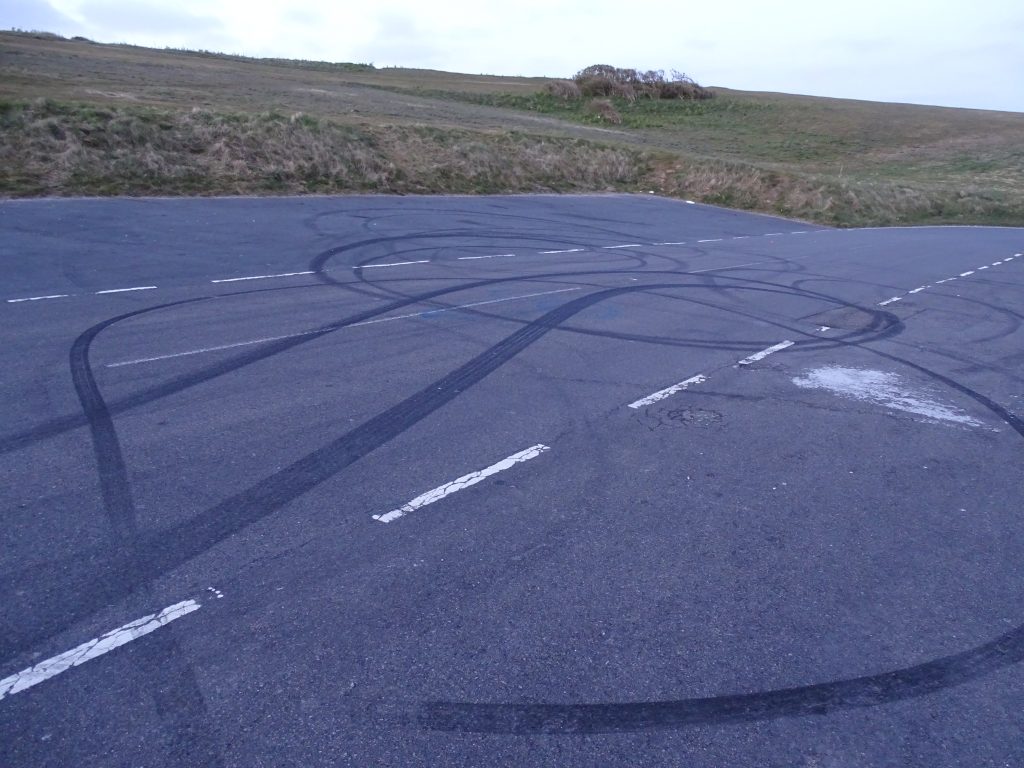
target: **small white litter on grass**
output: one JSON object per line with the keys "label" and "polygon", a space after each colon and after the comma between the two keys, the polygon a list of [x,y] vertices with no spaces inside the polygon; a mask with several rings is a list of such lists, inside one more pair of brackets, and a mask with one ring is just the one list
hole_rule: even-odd
{"label": "small white litter on grass", "polygon": [[826,390],[838,395],[872,403],[892,409],[911,413],[936,421],[942,421],[971,426],[984,426],[980,422],[959,409],[936,401],[923,391],[911,389],[898,374],[874,370],[829,366],[810,371],[805,377],[792,379],[794,383],[801,388]]}

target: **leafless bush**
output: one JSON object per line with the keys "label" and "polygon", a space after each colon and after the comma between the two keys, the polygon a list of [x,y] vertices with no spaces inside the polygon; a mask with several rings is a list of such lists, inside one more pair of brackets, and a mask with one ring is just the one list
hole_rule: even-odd
{"label": "leafless bush", "polygon": [[671,71],[671,79],[667,79],[663,70],[650,70],[641,72],[635,69],[619,68],[603,64],[597,64],[584,68],[574,75],[573,79],[580,88],[584,96],[595,98],[619,97],[633,103],[638,97],[654,99],[703,99],[712,98],[714,93],[698,84],[687,75],[676,70]]}
{"label": "leafless bush", "polygon": [[595,75],[575,80],[581,90],[583,96],[588,97],[608,97],[612,96],[617,85],[616,81],[609,77],[602,75]]}
{"label": "leafless bush", "polygon": [[567,101],[575,100],[581,98],[582,94],[580,87],[575,82],[567,80],[557,80],[547,84],[545,89],[548,94],[560,99]]}
{"label": "leafless bush", "polygon": [[587,104],[587,111],[599,119],[616,125],[621,124],[622,120],[621,116],[609,99],[594,99]]}

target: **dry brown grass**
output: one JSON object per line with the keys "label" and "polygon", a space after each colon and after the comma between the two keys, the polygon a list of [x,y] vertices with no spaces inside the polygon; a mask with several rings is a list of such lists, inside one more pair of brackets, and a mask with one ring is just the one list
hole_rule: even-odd
{"label": "dry brown grass", "polygon": [[596,98],[588,102],[586,108],[588,112],[594,115],[602,121],[617,125],[622,124],[622,117],[613,104],[609,99]]}
{"label": "dry brown grass", "polygon": [[312,62],[260,61],[0,33],[0,110],[6,108],[0,128],[0,194],[212,194],[238,192],[367,191],[489,191],[643,189],[836,224],[951,222],[1024,224],[1024,115],[732,91],[718,88],[713,100],[634,98],[620,89],[608,96],[623,122],[611,126],[587,111],[585,99],[558,97],[555,81],[541,78],[508,78],[401,69],[378,70]]}
{"label": "dry brown grass", "polygon": [[29,104],[9,105],[0,113],[0,127],[6,140],[0,145],[0,195],[231,194],[380,191],[385,192],[500,192],[634,189],[652,165],[641,152],[569,139],[518,134],[445,130],[424,126],[346,126],[300,114],[221,115],[197,108],[185,113],[131,107],[99,108],[40,100]]}

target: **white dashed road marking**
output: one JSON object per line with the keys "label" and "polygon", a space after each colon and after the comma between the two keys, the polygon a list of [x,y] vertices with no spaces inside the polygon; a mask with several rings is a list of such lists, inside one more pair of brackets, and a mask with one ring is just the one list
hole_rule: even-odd
{"label": "white dashed road marking", "polygon": [[619,249],[626,248],[643,247],[643,244],[635,243],[633,244],[626,244],[607,246],[602,246],[602,249]]}
{"label": "white dashed road marking", "polygon": [[707,378],[703,375],[697,375],[678,383],[658,391],[648,396],[629,404],[629,408],[637,409],[642,408],[666,398],[695,384],[703,383]]}
{"label": "white dashed road marking", "polygon": [[388,523],[400,518],[420,508],[440,500],[451,494],[469,487],[478,483],[490,476],[510,468],[516,464],[530,460],[551,449],[547,445],[538,444],[514,454],[484,469],[465,475],[416,497],[399,508],[382,515],[372,515],[373,519],[383,523]]}
{"label": "white dashed road marking", "polygon": [[971,270],[963,273],[960,273],[959,277],[966,277],[975,273]]}
{"label": "white dashed road marking", "polygon": [[574,248],[570,249],[554,250],[542,251],[538,252],[543,255],[558,254],[571,253],[582,252],[586,249],[583,248]]}
{"label": "white dashed road marking", "polygon": [[737,362],[739,366],[746,366],[755,363],[776,352],[787,348],[794,345],[795,342],[786,340],[754,354]]}
{"label": "white dashed road marking", "polygon": [[64,298],[71,296],[67,294],[56,294],[54,295],[49,295],[32,297],[22,298],[8,299],[6,303],[14,303],[38,301],[42,300]]}
{"label": "white dashed road marking", "polygon": [[884,306],[901,300],[902,297],[897,296],[878,303],[879,306]]}
{"label": "white dashed road marking", "polygon": [[157,288],[157,286],[138,286],[126,288],[112,289],[97,291],[96,290],[95,295],[111,294],[117,293],[137,291],[153,290]]}
{"label": "white dashed road marking", "polygon": [[228,283],[242,281],[265,279],[280,278],[295,276],[308,275],[314,274],[314,271],[302,271],[298,272],[249,276],[221,279],[210,280],[210,282],[215,284],[220,283]]}
{"label": "white dashed road marking", "polygon": [[75,648],[46,660],[0,681],[0,699],[30,688],[71,668],[82,664],[152,632],[168,623],[199,609],[201,605],[192,599],[168,607],[155,614],[148,615],[89,641]]}
{"label": "white dashed road marking", "polygon": [[474,260],[495,258],[512,257],[516,255],[512,253],[507,253],[505,254],[499,254],[476,256],[470,256],[458,257],[458,260]]}
{"label": "white dashed road marking", "polygon": [[430,260],[420,260],[416,261],[412,261],[389,263],[373,264],[369,264],[353,266],[352,269],[380,268],[430,263]]}

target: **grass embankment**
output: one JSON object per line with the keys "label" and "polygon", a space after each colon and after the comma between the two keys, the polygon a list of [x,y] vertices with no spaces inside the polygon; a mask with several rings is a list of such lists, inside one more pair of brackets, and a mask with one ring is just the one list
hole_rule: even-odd
{"label": "grass embankment", "polygon": [[513,132],[487,133],[419,126],[346,125],[305,115],[259,114],[218,114],[198,109],[182,112],[142,108],[91,106],[40,101],[32,103],[0,103],[0,132],[6,138],[0,148],[0,193],[12,196],[67,195],[181,195],[378,192],[415,193],[473,193],[634,189],[652,170],[651,158],[636,149],[595,145],[577,139],[526,135]]}
{"label": "grass embankment", "polygon": [[647,191],[845,226],[923,223],[979,223],[1024,225],[1024,115],[743,92],[717,88],[713,100],[609,98],[621,121],[611,124],[582,99],[563,99],[545,89],[554,81],[309,62],[284,62],[0,34],[0,195],[208,194],[334,192],[414,192]]}

